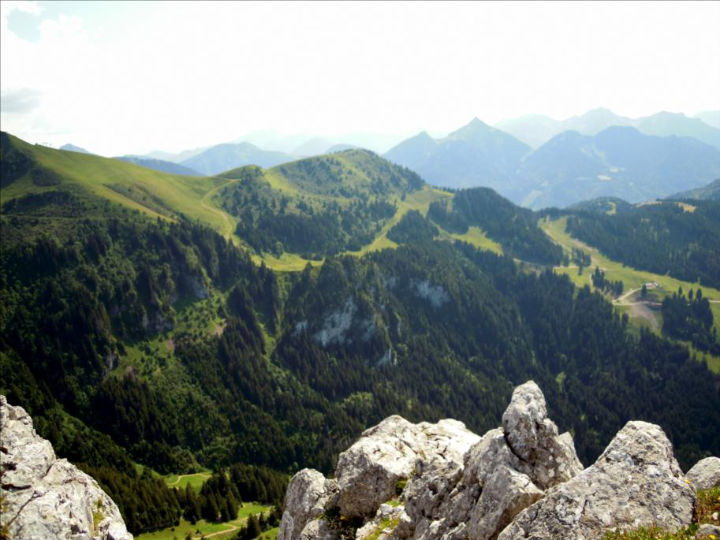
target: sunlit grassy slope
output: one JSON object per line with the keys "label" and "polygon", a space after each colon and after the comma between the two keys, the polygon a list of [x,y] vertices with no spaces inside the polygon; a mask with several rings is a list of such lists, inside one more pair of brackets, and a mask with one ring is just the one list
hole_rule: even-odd
{"label": "sunlit grassy slope", "polygon": [[28,193],[37,193],[77,185],[81,186],[93,194],[154,217],[172,217],[173,212],[182,214],[191,219],[197,219],[220,231],[228,231],[223,211],[201,204],[202,198],[211,190],[228,181],[217,178],[180,176],[144,168],[131,163],[93,155],[57,150],[39,145],[32,145],[10,135],[10,142],[19,150],[25,153],[38,164],[59,174],[62,180],[57,186],[36,186],[28,174],[2,189],[3,202]]}
{"label": "sunlit grassy slope", "polygon": [[136,540],[180,540],[185,538],[189,534],[193,539],[207,538],[211,537],[216,540],[226,540],[237,534],[238,529],[246,524],[247,519],[250,515],[265,514],[271,509],[271,507],[254,503],[243,503],[238,509],[238,518],[229,522],[217,523],[210,523],[204,520],[199,520],[194,525],[182,518],[178,526],[136,536]]}
{"label": "sunlit grassy slope", "polygon": [[[612,281],[622,281],[626,292],[632,289],[640,289],[644,283],[657,282],[661,287],[658,291],[662,296],[676,292],[680,286],[685,291],[701,288],[705,297],[711,300],[720,301],[720,290],[680,280],[667,275],[662,275],[630,267],[604,256],[599,250],[572,237],[565,230],[567,217],[554,220],[547,218],[540,221],[540,227],[557,243],[562,246],[564,251],[569,253],[572,247],[579,248],[591,255],[591,267],[584,270],[582,275],[578,275],[578,267],[556,267],[555,272],[567,274],[577,286],[591,285],[591,275],[593,270],[597,266],[606,273],[606,278]],[[718,315],[718,304],[712,304],[714,313]]]}

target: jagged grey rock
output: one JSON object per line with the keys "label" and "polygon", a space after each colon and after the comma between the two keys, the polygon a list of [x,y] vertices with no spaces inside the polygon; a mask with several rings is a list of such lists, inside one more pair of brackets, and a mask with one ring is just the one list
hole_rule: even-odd
{"label": "jagged grey rock", "polygon": [[521,460],[521,470],[530,476],[542,490],[561,482],[567,481],[582,470],[582,466],[577,457],[571,437],[568,433],[559,436],[557,426],[547,416],[547,409],[545,400],[541,390],[532,380],[515,389],[510,404],[503,415],[502,424],[509,447]]}
{"label": "jagged grey rock", "polygon": [[308,522],[297,537],[285,537],[300,540],[336,540],[337,536],[337,532],[333,530],[325,519],[316,518]]}
{"label": "jagged grey rock", "polygon": [[117,506],[92,478],[64,459],[57,459],[50,443],[36,434],[30,416],[20,407],[9,405],[5,396],[0,396],[0,473],[2,480],[3,509],[0,518],[0,528],[6,529],[10,538],[21,538],[25,540],[67,539],[120,540],[132,540],[132,535],[128,533]]}
{"label": "jagged grey rock", "polygon": [[687,472],[686,476],[697,490],[706,489],[710,489],[714,487],[720,486],[720,458],[712,456],[702,459],[697,463]]}
{"label": "jagged grey rock", "polygon": [[337,494],[337,483],[333,480],[326,480],[322,473],[312,469],[303,469],[293,477],[286,492],[285,507],[278,533],[278,540],[295,540],[301,538],[324,538],[328,535],[327,525],[324,520],[317,519],[324,511],[329,502]]}
{"label": "jagged grey rock", "polygon": [[335,474],[339,490],[339,507],[342,515],[348,517],[372,517],[381,504],[395,496],[397,483],[410,477],[417,467],[436,467],[449,463],[462,464],[464,454],[479,438],[460,422],[453,420],[442,420],[436,424],[423,423],[413,424],[399,416],[391,416],[376,426],[365,431],[357,442],[339,456]]}
{"label": "jagged grey rock", "polygon": [[[672,530],[690,523],[696,493],[676,463],[669,440],[658,426],[642,422],[630,422],[619,432],[595,464],[583,471],[569,433],[559,435],[557,427],[547,416],[547,407],[540,389],[532,381],[516,388],[500,427],[479,438],[457,422],[445,420],[435,424],[413,424],[395,415],[368,430],[339,458],[336,474],[337,485],[329,490],[321,474],[302,471],[290,482],[279,540],[319,538],[329,540],[339,537],[335,522],[326,521],[321,514],[329,511],[361,521],[355,540],[378,537],[382,539],[447,540],[495,539],[499,540],[569,538],[580,540],[602,537],[607,530],[616,527],[627,529],[655,524]],[[407,482],[400,496],[398,479]]]}
{"label": "jagged grey rock", "polygon": [[582,470],[569,434],[558,435],[557,427],[547,416],[547,408],[543,394],[534,382],[530,381],[516,388],[509,406],[503,416],[503,427],[489,432],[467,452],[462,466],[454,470],[435,470],[426,475],[418,475],[409,488],[406,499],[406,510],[409,520],[402,523],[397,536],[427,540],[436,539],[494,538],[518,513],[541,497],[545,488],[570,479]]}
{"label": "jagged grey rock", "polygon": [[625,425],[594,464],[570,480],[548,490],[544,498],[521,512],[510,525],[499,534],[498,540],[573,538],[579,540],[601,538],[607,529],[619,528],[628,529],[655,524],[669,530],[675,530],[691,522],[695,496],[693,488],[687,483],[673,455],[672,446],[660,426],[634,420]]}

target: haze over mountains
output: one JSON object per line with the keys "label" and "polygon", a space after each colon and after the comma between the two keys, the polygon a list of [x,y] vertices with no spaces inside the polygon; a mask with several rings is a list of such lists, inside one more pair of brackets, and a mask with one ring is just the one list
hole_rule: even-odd
{"label": "haze over mountains", "polygon": [[486,186],[498,190],[512,180],[522,158],[531,148],[514,137],[492,127],[475,118],[467,125],[451,133],[443,139],[434,139],[424,132],[399,144],[385,154],[386,159],[413,169],[431,183],[439,186],[457,188],[480,186]]}
{"label": "haze over mountains", "polygon": [[227,143],[211,147],[192,157],[181,162],[182,165],[208,175],[213,175],[240,166],[252,164],[262,167],[269,167],[296,159],[294,156],[280,152],[263,150],[249,143]]}
{"label": "haze over mountains", "polygon": [[[620,116],[605,108],[598,108],[560,122],[544,115],[529,115],[500,122],[493,127],[477,119],[439,139],[423,132],[399,142],[384,154],[385,158],[411,169],[432,185],[449,188],[490,187],[517,204],[537,209],[550,206],[563,207],[595,197],[618,197],[632,203],[666,197],[677,192],[700,187],[720,176],[720,129],[705,122],[719,122],[720,111],[707,111],[692,118],[681,114],[663,112],[635,119]],[[151,169],[185,175],[213,175],[247,165],[269,167],[311,156],[327,154],[351,148],[368,148],[376,151],[399,138],[390,135],[356,134],[340,138],[303,135],[283,135],[272,130],[249,133],[235,141],[176,153],[154,152],[144,156],[126,156],[119,158]],[[70,144],[62,148],[82,153],[88,151]]]}
{"label": "haze over mountains", "polygon": [[700,113],[694,118],[688,117],[683,114],[664,111],[646,117],[632,118],[620,116],[605,108],[595,108],[583,114],[559,121],[543,115],[526,115],[498,122],[495,126],[531,146],[536,148],[548,141],[556,135],[566,131],[576,131],[585,135],[594,135],[611,126],[634,126],[641,132],[649,135],[668,136],[672,135],[693,137],[720,149],[720,111],[711,111]]}
{"label": "haze over mountains", "polygon": [[[489,186],[516,203],[533,208],[554,206],[563,207],[586,199],[604,196],[618,197],[633,202],[663,197],[680,190],[702,186],[720,175],[720,150],[691,137],[645,135],[632,126],[611,126],[591,135],[584,135],[574,130],[560,133],[535,150],[508,134],[474,119],[471,123],[442,139],[434,139],[422,133],[403,142],[385,154],[386,158],[416,171],[430,184],[452,188]],[[596,110],[584,118],[573,120],[575,126],[594,133],[611,117],[602,110]],[[657,115],[646,125],[654,125],[659,132],[664,117]]]}

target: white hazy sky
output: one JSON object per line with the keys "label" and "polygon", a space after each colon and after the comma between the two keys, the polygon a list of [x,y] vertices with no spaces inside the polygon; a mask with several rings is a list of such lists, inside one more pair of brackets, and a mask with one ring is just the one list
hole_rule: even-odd
{"label": "white hazy sky", "polygon": [[453,130],[476,116],[488,123],[528,113],[539,113],[562,119],[602,105],[631,118],[665,110],[690,114],[720,107],[720,2],[501,3],[351,2],[289,3],[10,2],[2,0],[0,49],[2,129],[31,141],[60,145],[68,141],[105,155],[191,148],[231,140],[253,130],[272,129],[285,133],[335,135],[354,132],[410,134],[423,130],[439,133]]}

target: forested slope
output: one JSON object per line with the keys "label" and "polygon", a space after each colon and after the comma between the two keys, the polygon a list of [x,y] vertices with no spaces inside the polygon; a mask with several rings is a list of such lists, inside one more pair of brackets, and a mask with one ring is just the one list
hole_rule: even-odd
{"label": "forested slope", "polygon": [[634,207],[629,211],[612,215],[579,212],[568,218],[567,229],[573,236],[598,248],[608,256],[631,266],[660,273],[668,272],[672,276],[691,282],[696,282],[716,288],[720,287],[720,201],[689,201],[688,203],[660,202]]}

